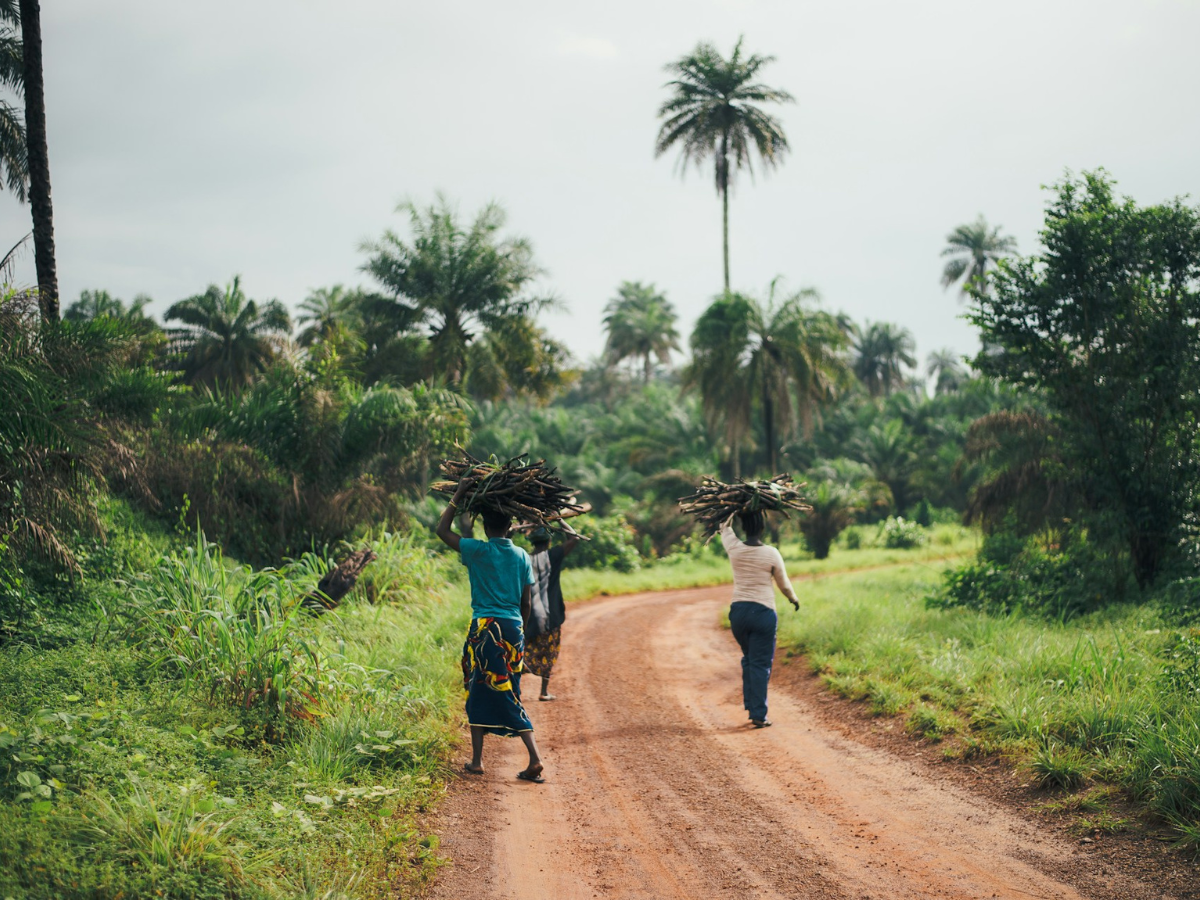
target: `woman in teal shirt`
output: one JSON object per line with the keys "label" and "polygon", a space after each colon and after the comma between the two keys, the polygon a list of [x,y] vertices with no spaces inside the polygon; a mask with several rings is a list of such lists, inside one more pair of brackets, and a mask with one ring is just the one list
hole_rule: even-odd
{"label": "woman in teal shirt", "polygon": [[452,530],[453,519],[470,484],[464,480],[443,512],[436,529],[437,536],[458,553],[468,571],[472,602],[472,619],[462,658],[464,687],[467,692],[466,711],[472,738],[472,760],[463,767],[469,774],[483,774],[482,758],[483,738],[488,731],[505,736],[520,736],[529,752],[529,766],[517,774],[520,779],[541,783],[543,767],[536,745],[532,725],[520,701],[520,674],[523,668],[524,627],[531,613],[531,586],[535,580],[529,555],[508,538],[511,518],[496,511],[484,510],[482,516],[487,542],[461,537]]}

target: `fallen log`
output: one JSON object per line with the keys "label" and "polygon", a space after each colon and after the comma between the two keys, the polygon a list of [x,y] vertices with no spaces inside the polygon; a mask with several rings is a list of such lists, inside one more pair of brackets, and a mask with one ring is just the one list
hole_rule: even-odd
{"label": "fallen log", "polygon": [[316,589],[301,600],[301,606],[317,615],[336,608],[344,597],[353,589],[359,576],[368,564],[377,558],[375,553],[369,548],[363,548],[354,552],[323,576]]}

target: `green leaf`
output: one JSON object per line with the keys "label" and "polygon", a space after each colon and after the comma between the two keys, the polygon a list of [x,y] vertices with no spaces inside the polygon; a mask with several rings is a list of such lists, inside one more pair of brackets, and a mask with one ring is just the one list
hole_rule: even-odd
{"label": "green leaf", "polygon": [[41,778],[34,772],[25,771],[18,774],[17,779],[18,784],[31,789],[41,784]]}
{"label": "green leaf", "polygon": [[64,701],[70,703],[74,703],[78,702],[82,700],[81,696],[77,694],[70,694],[63,697]]}
{"label": "green leaf", "polygon": [[48,800],[40,800],[31,804],[30,809],[33,814],[42,814],[50,812],[53,808],[53,803]]}

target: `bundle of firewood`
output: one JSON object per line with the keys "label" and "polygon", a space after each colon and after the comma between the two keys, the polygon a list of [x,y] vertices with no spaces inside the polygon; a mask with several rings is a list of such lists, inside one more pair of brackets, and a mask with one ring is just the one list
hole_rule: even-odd
{"label": "bundle of firewood", "polygon": [[790,475],[785,473],[766,481],[739,481],[728,485],[706,476],[694,494],[678,499],[682,511],[693,516],[704,525],[706,538],[713,536],[724,522],[736,514],[756,512],[779,512],[789,518],[789,510],[804,513],[812,511],[799,490],[805,483],[794,484]]}
{"label": "bundle of firewood", "polygon": [[518,521],[562,530],[561,519],[587,511],[584,506],[575,502],[575,490],[564,484],[555,473],[556,469],[546,465],[544,460],[529,462],[526,454],[502,462],[493,457],[484,462],[464,453],[461,459],[445,459],[439,467],[448,480],[434,482],[430,491],[452,497],[462,480],[467,479],[470,486],[460,507],[461,511],[473,515],[489,509],[497,511]]}

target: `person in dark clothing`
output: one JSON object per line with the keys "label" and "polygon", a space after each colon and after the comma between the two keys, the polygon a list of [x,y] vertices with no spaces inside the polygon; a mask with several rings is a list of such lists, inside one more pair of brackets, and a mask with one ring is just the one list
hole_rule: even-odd
{"label": "person in dark clothing", "polygon": [[576,547],[581,538],[573,534],[560,546],[551,548],[551,533],[546,527],[538,527],[529,534],[533,549],[531,560],[534,576],[532,591],[532,612],[526,629],[525,666],[529,672],[541,677],[540,701],[552,701],[556,697],[549,692],[549,681],[560,650],[561,627],[565,619],[565,603],[560,584],[560,577],[564,559]]}

